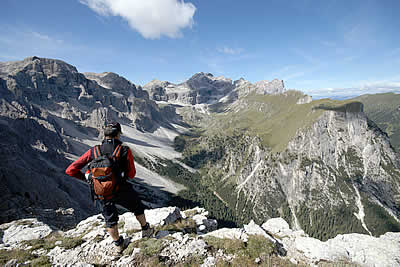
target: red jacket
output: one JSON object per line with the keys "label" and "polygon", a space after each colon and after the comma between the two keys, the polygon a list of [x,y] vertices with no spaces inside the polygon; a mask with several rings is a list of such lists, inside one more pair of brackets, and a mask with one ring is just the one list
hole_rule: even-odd
{"label": "red jacket", "polygon": [[[85,176],[81,171],[81,169],[85,167],[88,163],[90,163],[93,159],[91,156],[91,149],[90,149],[85,153],[78,159],[69,166],[66,170],[66,174],[70,176],[74,177],[80,180],[85,181]],[[134,163],[134,159],[131,151],[128,147],[127,160],[128,161],[127,168],[127,172],[125,173],[125,177],[129,177],[129,179],[133,179],[136,175],[136,171]]]}

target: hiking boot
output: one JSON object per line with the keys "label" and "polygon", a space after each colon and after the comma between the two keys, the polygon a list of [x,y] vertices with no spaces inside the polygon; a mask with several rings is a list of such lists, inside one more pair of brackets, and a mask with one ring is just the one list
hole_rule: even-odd
{"label": "hiking boot", "polygon": [[113,241],[114,247],[115,247],[115,251],[118,253],[122,253],[123,251],[127,246],[127,245],[123,237],[121,235],[117,241]]}
{"label": "hiking boot", "polygon": [[154,229],[150,227],[150,224],[148,223],[146,223],[146,225],[142,227],[142,238],[149,237],[151,237],[153,235],[154,231]]}

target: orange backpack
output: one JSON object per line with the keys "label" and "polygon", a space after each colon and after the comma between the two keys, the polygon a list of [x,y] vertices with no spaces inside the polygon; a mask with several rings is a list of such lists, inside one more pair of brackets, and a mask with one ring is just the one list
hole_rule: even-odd
{"label": "orange backpack", "polygon": [[107,155],[102,155],[100,149],[100,145],[96,145],[98,146],[93,147],[92,151],[94,158],[90,164],[89,168],[91,175],[94,193],[96,194],[99,199],[111,199],[118,190],[120,186],[118,185],[120,177],[119,164],[119,157],[121,150],[122,145],[118,145],[115,149],[111,157]]}

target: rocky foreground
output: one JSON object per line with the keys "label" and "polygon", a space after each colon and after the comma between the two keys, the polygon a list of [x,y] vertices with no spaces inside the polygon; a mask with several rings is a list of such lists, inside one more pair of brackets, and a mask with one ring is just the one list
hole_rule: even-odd
{"label": "rocky foreground", "polygon": [[360,234],[350,234],[340,235],[325,242],[309,237],[302,231],[290,230],[288,223],[281,218],[270,219],[260,226],[252,221],[242,228],[227,228],[217,229],[217,221],[207,218],[208,212],[201,208],[182,211],[175,207],[145,210],[148,221],[156,229],[155,238],[141,238],[140,226],[132,212],[121,215],[119,225],[121,233],[130,243],[121,255],[114,251],[111,237],[106,233],[102,216],[96,215],[83,220],[73,230],[61,231],[34,218],[15,221],[0,225],[0,265],[11,266],[41,266],[46,265],[69,266],[145,266],[169,265],[222,266],[230,264],[236,266],[262,265],[267,266],[313,265],[339,264],[343,266],[400,266],[400,233],[386,233],[378,238]]}

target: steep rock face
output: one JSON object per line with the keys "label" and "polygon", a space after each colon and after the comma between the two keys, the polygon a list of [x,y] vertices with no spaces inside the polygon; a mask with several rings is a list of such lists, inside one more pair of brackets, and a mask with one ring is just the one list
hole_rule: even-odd
{"label": "steep rock face", "polygon": [[[250,218],[254,216],[258,221],[277,216],[283,216],[297,229],[302,229],[314,236],[325,240],[339,233],[357,232],[378,235],[391,230],[400,232],[400,212],[398,200],[400,193],[400,164],[398,156],[391,147],[387,135],[374,125],[362,112],[362,105],[347,105],[343,110],[325,110],[320,118],[307,129],[299,130],[283,152],[273,153],[261,143],[259,138],[240,133],[229,137],[210,137],[203,140],[209,154],[214,155],[218,150],[219,157],[212,157],[206,167],[209,177],[213,177],[219,195],[233,207],[241,218]],[[234,188],[235,194],[231,195]]]}
{"label": "steep rock face", "polygon": [[137,87],[132,83],[119,75],[111,72],[106,72],[101,74],[93,73],[84,73],[85,77],[89,79],[94,80],[100,85],[104,87],[112,90],[114,94],[119,93],[127,97],[132,96],[139,98],[149,99],[147,91],[143,91],[141,87]]}
{"label": "steep rock face", "polygon": [[[67,145],[55,129],[49,130],[34,119],[25,118],[11,119],[0,116],[0,174],[1,179],[0,194],[0,222],[5,222],[34,215],[41,219],[45,213],[39,207],[49,208],[54,210],[72,208],[76,211],[70,217],[70,223],[63,222],[65,228],[72,225],[95,211],[94,207],[88,202],[89,196],[87,185],[65,177],[64,170],[68,163],[61,151],[67,150]],[[55,218],[50,216],[52,223],[57,226]]]}
{"label": "steep rock face", "polygon": [[31,57],[21,61],[0,63],[0,123],[2,139],[0,149],[5,158],[0,162],[2,185],[0,189],[1,197],[0,220],[4,221],[24,217],[36,210],[63,208],[73,208],[78,219],[93,213],[94,207],[89,198],[87,185],[81,184],[64,173],[74,156],[82,154],[93,144],[98,142],[99,131],[106,121],[117,120],[123,124],[127,124],[141,131],[154,131],[161,126],[172,128],[171,123],[180,123],[180,118],[173,107],[158,107],[154,101],[150,100],[147,93],[122,77],[112,73],[88,75],[92,80],[79,73],[75,67],[59,60]]}
{"label": "steep rock face", "polygon": [[166,88],[172,84],[166,81],[160,81],[156,79],[148,83],[144,86],[145,90],[147,90],[152,98],[153,99],[157,101],[168,101],[167,93],[166,92]]}
{"label": "steep rock face", "polygon": [[277,94],[284,93],[285,89],[284,83],[282,80],[274,79],[274,80],[270,82],[266,81],[260,81],[255,83],[256,89],[257,87],[256,92],[258,94]]}
{"label": "steep rock face", "polygon": [[230,79],[222,76],[216,77],[209,73],[197,73],[186,81],[180,84],[174,84],[167,82],[163,82],[158,80],[154,80],[144,86],[144,89],[148,91],[151,98],[157,101],[164,101],[184,105],[209,104],[213,104],[219,102],[231,102],[252,92],[263,95],[268,94],[279,94],[285,92],[284,82],[276,79],[270,82],[266,81],[261,81],[253,84],[243,79],[234,82]]}
{"label": "steep rock face", "polygon": [[215,77],[209,73],[197,73],[185,82],[177,85],[167,82],[163,82],[155,80],[145,85],[144,89],[148,90],[152,98],[152,99],[160,101],[168,101],[168,102],[186,105],[192,105],[204,103],[214,102],[216,101],[228,93],[233,90],[232,80],[224,77]]}
{"label": "steep rock face", "polygon": [[[23,61],[0,63],[0,77],[3,81],[0,85],[3,90],[7,89],[12,95],[12,99],[25,106],[27,102],[42,106],[45,112],[61,114],[61,118],[79,120],[82,125],[97,128],[101,128],[104,119],[113,120],[130,120],[140,128],[147,130],[155,130],[160,124],[169,122],[164,121],[156,104],[148,99],[148,93],[130,82],[114,73],[94,74],[87,74],[89,80],[74,67],[62,61],[35,57],[30,57]],[[135,113],[137,104],[141,106],[141,113]],[[141,105],[142,101],[146,105]],[[151,116],[146,118],[142,116]]]}

